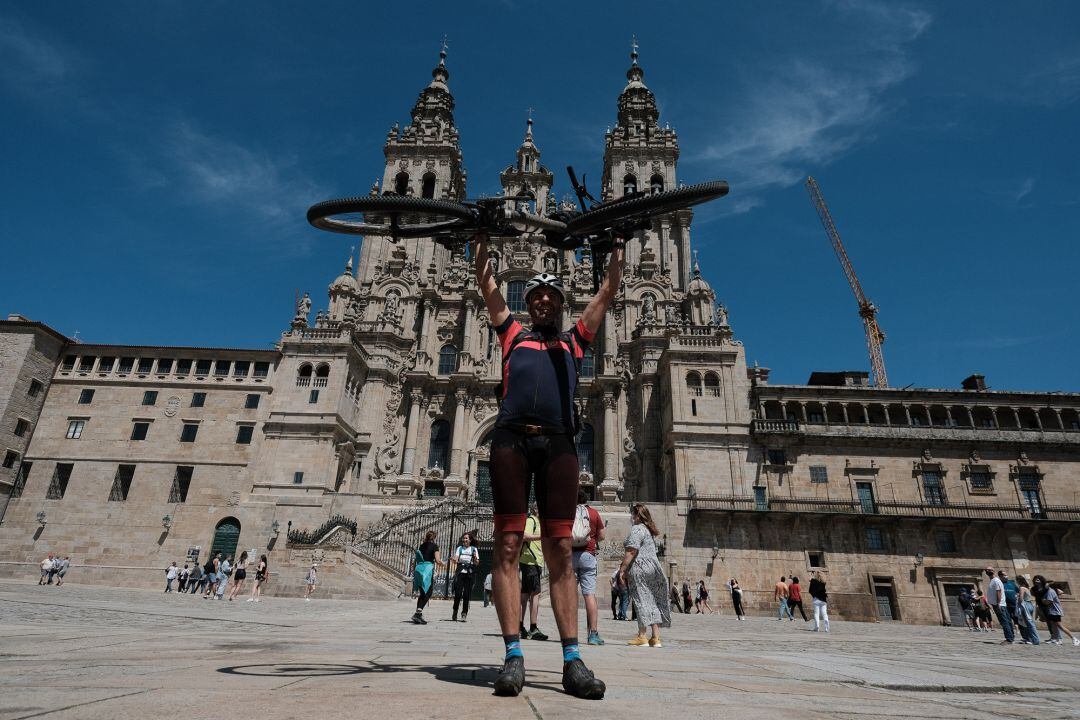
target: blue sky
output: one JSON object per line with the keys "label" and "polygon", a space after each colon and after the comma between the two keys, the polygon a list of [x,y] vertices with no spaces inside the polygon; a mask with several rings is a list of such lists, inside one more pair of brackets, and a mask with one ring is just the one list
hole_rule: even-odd
{"label": "blue sky", "polygon": [[444,33],[471,194],[494,191],[522,136],[527,107],[534,108],[536,138],[549,168],[572,164],[599,178],[604,128],[613,123],[633,33],[662,118],[680,133],[680,180],[728,179],[732,194],[696,213],[693,236],[706,275],[727,307],[749,361],[773,368],[773,382],[804,382],[811,371],[869,367],[853,298],[801,183],[809,173],[818,179],[868,296],[879,306],[890,380],[894,386],[956,387],[971,372],[983,372],[992,388],[1080,391],[1076,362],[1080,211],[1080,5],[1075,3],[911,2],[671,3],[532,3],[435,3],[137,2],[8,4],[0,13],[0,236],[3,266],[0,313],[19,312],[92,342],[268,347],[286,327],[297,288],[320,300],[348,254],[350,238],[317,232],[306,224],[303,211],[317,200],[366,192],[382,168],[381,146],[392,122],[404,122],[434,63]]}

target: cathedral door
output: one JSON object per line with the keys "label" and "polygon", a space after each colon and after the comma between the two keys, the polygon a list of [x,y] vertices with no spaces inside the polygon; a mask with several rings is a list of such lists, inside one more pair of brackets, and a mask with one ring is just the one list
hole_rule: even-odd
{"label": "cathedral door", "polygon": [[236,518],[228,517],[219,522],[216,528],[212,545],[210,552],[210,557],[217,553],[221,553],[223,559],[229,555],[235,556],[241,527],[239,522]]}

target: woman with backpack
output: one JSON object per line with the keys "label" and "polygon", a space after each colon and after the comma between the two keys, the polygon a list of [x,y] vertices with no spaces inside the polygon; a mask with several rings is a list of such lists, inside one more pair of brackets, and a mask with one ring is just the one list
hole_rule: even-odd
{"label": "woman with backpack", "polygon": [[454,600],[452,620],[458,622],[459,605],[462,605],[461,622],[466,622],[474,582],[475,574],[479,564],[479,552],[473,545],[471,534],[466,533],[461,538],[461,544],[455,548],[451,559],[456,565],[454,580]]}

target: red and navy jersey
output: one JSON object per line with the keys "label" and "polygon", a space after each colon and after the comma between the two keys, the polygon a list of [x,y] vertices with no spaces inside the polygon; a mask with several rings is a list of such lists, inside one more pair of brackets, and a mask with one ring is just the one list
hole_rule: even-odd
{"label": "red and navy jersey", "polygon": [[496,422],[512,422],[564,427],[573,435],[574,429],[573,400],[583,357],[594,336],[579,319],[569,332],[555,333],[553,329],[526,330],[511,316],[496,328],[503,354],[501,408]]}

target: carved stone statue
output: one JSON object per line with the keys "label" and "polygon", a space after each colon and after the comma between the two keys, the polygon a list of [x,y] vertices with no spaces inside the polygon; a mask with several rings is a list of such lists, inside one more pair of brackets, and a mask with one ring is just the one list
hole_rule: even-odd
{"label": "carved stone statue", "polygon": [[646,294],[643,299],[642,314],[642,318],[647,322],[655,322],[656,318],[656,311],[655,300],[651,294]]}
{"label": "carved stone statue", "polygon": [[492,273],[497,273],[499,269],[500,257],[498,253],[489,253],[489,260],[492,271]]}
{"label": "carved stone statue", "polygon": [[386,317],[392,317],[397,315],[398,308],[399,296],[395,293],[389,293],[386,298],[385,313]]}
{"label": "carved stone statue", "polygon": [[557,257],[552,253],[545,256],[544,261],[544,271],[550,274],[555,274],[557,271]]}
{"label": "carved stone statue", "polygon": [[312,302],[308,293],[306,291],[297,303],[296,308],[295,320],[299,321],[303,321],[306,323],[312,306]]}
{"label": "carved stone statue", "polygon": [[728,326],[728,312],[726,308],[722,303],[718,303],[715,312],[715,320],[717,325],[722,326]]}

